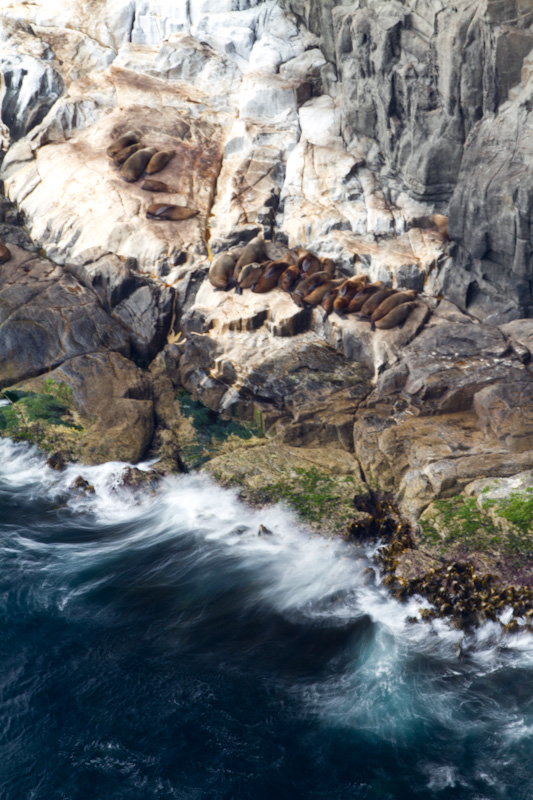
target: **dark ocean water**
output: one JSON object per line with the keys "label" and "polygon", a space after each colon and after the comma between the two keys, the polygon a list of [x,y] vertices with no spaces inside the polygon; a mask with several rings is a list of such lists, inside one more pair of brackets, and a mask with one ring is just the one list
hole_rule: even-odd
{"label": "dark ocean water", "polygon": [[[439,622],[428,625],[407,622],[423,603],[396,604],[380,586],[366,586],[362,578],[368,555],[342,542],[308,535],[282,507],[253,512],[201,475],[169,479],[153,497],[116,489],[121,464],[70,468],[66,473],[54,474],[30,448],[4,440],[0,442],[0,800],[109,800],[325,798],[433,799],[533,799],[533,638],[526,635],[503,636],[493,623],[469,638]],[[66,488],[80,472],[97,487],[95,496],[78,497]],[[273,536],[257,537],[261,522],[273,530]]]}

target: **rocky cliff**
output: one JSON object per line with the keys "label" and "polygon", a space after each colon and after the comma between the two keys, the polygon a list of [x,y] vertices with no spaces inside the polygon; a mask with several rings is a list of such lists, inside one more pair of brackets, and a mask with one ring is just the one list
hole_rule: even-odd
{"label": "rocky cliff", "polygon": [[[394,493],[413,520],[435,513],[435,499],[477,497],[498,478],[526,492],[533,463],[532,322],[531,140],[533,4],[527,0],[460,0],[452,5],[436,0],[265,0],[174,1],[116,0],[20,3],[4,1],[0,21],[2,179],[5,193],[0,233],[13,255],[0,269],[0,383],[13,403],[0,422],[6,432],[21,430],[52,450],[59,441],[35,416],[34,395],[52,397],[70,457],[96,461],[115,456],[136,462],[152,447],[169,469],[204,463],[222,479],[268,498],[306,471],[357,483],[359,495]],[[302,308],[278,289],[264,295],[217,292],[206,279],[212,255],[241,246],[262,232],[273,259],[299,245],[333,260],[341,276],[363,273],[392,287],[418,290],[423,298],[402,329],[372,331],[364,320]],[[105,151],[114,138],[134,128],[146,145],[176,153],[160,175],[168,190],[162,195],[125,179]],[[256,426],[245,443],[226,433],[201,454],[188,403],[200,401],[218,420]],[[156,202],[173,202],[199,212],[179,222],[146,217],[146,210]]]}

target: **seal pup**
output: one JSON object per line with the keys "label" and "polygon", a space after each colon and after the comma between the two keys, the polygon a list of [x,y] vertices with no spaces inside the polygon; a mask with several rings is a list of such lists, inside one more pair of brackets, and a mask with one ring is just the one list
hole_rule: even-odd
{"label": "seal pup", "polygon": [[2,264],[10,260],[11,256],[11,252],[8,247],[4,244],[0,242],[0,264]]}
{"label": "seal pup", "polygon": [[242,294],[243,289],[252,288],[257,282],[267,267],[265,264],[252,263],[245,266],[240,272],[235,290],[235,294]]}
{"label": "seal pup", "polygon": [[265,293],[270,291],[276,287],[281,274],[291,265],[286,261],[271,261],[266,264],[263,272],[256,283],[251,288],[252,292],[257,293]]}
{"label": "seal pup", "polygon": [[216,289],[223,290],[229,290],[235,283],[233,276],[233,272],[236,261],[236,255],[229,253],[224,253],[212,261],[209,269],[208,278],[210,282]]}
{"label": "seal pup", "polygon": [[256,236],[245,246],[235,265],[235,276],[237,280],[241,269],[245,266],[252,263],[264,263],[267,259],[265,248],[265,242],[261,236]]}
{"label": "seal pup", "polygon": [[398,291],[384,300],[373,312],[370,318],[372,323],[373,323],[385,316],[395,307],[402,304],[416,299],[418,292],[415,290],[407,290],[405,291]]}
{"label": "seal pup", "polygon": [[136,152],[144,147],[143,143],[138,142],[128,146],[122,149],[117,153],[113,156],[113,160],[116,166],[120,166],[132,155]]}
{"label": "seal pup", "polygon": [[128,146],[139,142],[141,138],[141,135],[138,131],[130,130],[111,143],[106,150],[107,154],[112,159],[119,151]]}
{"label": "seal pup", "polygon": [[278,284],[279,288],[286,292],[290,292],[294,287],[301,276],[298,268],[296,264],[291,264],[282,274],[279,279]]}
{"label": "seal pup", "polygon": [[395,306],[387,315],[386,315],[375,322],[375,327],[381,330],[385,330],[393,328],[397,326],[403,326],[408,316],[418,304],[415,300]]}
{"label": "seal pup", "polygon": [[166,151],[159,151],[154,154],[146,166],[146,173],[150,175],[161,171],[173,157],[175,154],[175,150],[170,150]]}
{"label": "seal pup", "polygon": [[362,317],[370,317],[373,313],[383,301],[395,293],[395,289],[384,287],[371,295],[363,305],[359,312]]}
{"label": "seal pup", "polygon": [[140,184],[140,188],[146,191],[155,192],[176,193],[176,190],[165,183],[154,179],[146,179]]}
{"label": "seal pup", "polygon": [[150,219],[167,220],[179,221],[188,219],[197,215],[200,211],[191,209],[185,206],[180,206],[162,203],[157,203],[149,206],[146,212],[146,217]]}
{"label": "seal pup", "polygon": [[129,182],[134,182],[141,176],[152,156],[157,152],[155,148],[150,147],[139,150],[130,156],[123,164],[120,171],[123,178]]}

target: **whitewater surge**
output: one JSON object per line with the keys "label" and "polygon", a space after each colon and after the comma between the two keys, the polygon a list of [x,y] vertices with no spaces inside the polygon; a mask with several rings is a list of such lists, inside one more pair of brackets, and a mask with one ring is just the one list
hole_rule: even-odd
{"label": "whitewater surge", "polygon": [[[372,552],[340,540],[312,535],[282,506],[253,510],[203,474],[166,477],[155,490],[121,488],[122,463],[92,467],[73,465],[58,473],[47,467],[42,456],[26,445],[0,440],[1,625],[0,682],[1,722],[0,794],[1,798],[191,798],[196,797],[459,798],[532,798],[533,782],[528,755],[533,738],[533,642],[529,635],[507,636],[492,622],[469,636],[438,620],[430,624],[410,621],[426,603],[417,597],[401,605],[378,582],[367,581]],[[73,491],[70,486],[79,474],[95,487],[94,494]]]}

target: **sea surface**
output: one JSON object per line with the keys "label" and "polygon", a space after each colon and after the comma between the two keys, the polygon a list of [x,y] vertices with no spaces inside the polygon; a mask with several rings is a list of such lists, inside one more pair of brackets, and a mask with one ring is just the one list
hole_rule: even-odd
{"label": "sea surface", "polygon": [[[533,636],[503,634],[495,622],[468,636],[439,621],[430,624],[407,621],[426,603],[416,598],[401,606],[377,583],[368,585],[369,553],[342,541],[312,535],[282,506],[253,511],[202,474],[167,478],[154,495],[119,488],[122,463],[52,472],[32,447],[0,439],[0,800],[248,800],[351,799],[529,800],[533,799]],[[68,488],[79,473],[95,486],[95,495],[81,495]],[[260,524],[273,533],[258,537]]]}

